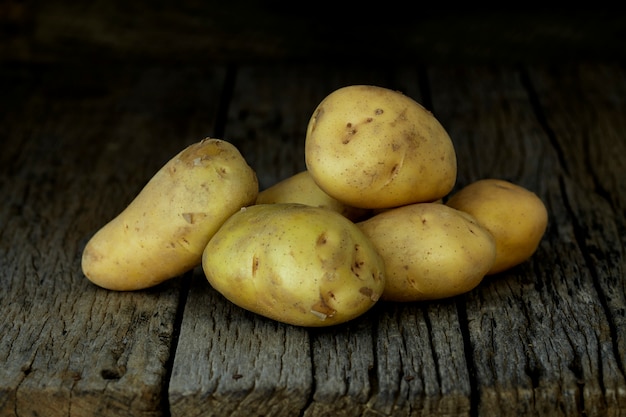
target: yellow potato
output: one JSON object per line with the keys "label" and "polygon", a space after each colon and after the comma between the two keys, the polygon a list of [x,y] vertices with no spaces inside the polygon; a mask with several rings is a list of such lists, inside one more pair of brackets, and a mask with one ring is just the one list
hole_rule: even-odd
{"label": "yellow potato", "polygon": [[535,252],[547,228],[548,216],[547,210],[542,200],[534,193],[523,187],[505,180],[489,178],[476,181],[466,186],[451,196],[446,203],[449,206],[469,213],[495,237],[497,254],[495,263],[488,274],[493,274],[504,271],[525,261]]}
{"label": "yellow potato", "polygon": [[164,165],[145,186],[130,204],[116,217],[104,226],[88,241],[82,256],[82,269],[88,279],[101,287],[114,290],[135,290],[150,287],[177,276],[200,264],[203,251],[210,238],[227,218],[244,206],[254,203],[258,193],[258,184],[255,172],[251,169],[235,146],[225,141],[207,138],[186,148]]}
{"label": "yellow potato", "polygon": [[480,283],[495,261],[495,243],[493,237],[469,215],[440,203],[418,203],[385,211],[357,224],[373,243],[385,262],[386,274],[386,285],[382,296],[382,300],[405,302],[446,298],[470,291]]}
{"label": "yellow potato", "polygon": [[305,141],[305,159],[307,168],[316,183],[329,195],[350,206],[375,209],[395,207],[414,203],[435,201],[447,195],[452,189],[456,181],[457,170],[455,149],[448,134],[432,113],[415,101],[399,92],[381,87],[365,85],[353,85],[336,90],[323,99],[316,108],[308,124]]}
{"label": "yellow potato", "polygon": [[278,203],[254,205],[243,209],[229,218],[208,243],[203,255],[202,266],[209,283],[228,300],[245,309],[280,322],[301,326],[314,327],[335,325],[355,318],[370,309],[380,297],[384,287],[384,263],[370,242],[355,224],[340,214],[330,210],[301,204]]}
{"label": "yellow potato", "polygon": [[368,210],[349,206],[328,195],[314,182],[309,172],[305,170],[283,180],[260,192],[255,203],[257,204],[292,203],[298,203],[325,208],[338,212],[352,221],[356,221],[365,217],[369,212]]}

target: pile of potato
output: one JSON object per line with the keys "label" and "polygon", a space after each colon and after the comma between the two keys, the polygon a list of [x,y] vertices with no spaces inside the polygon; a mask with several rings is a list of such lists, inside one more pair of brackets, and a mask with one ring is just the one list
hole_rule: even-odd
{"label": "pile of potato", "polygon": [[500,179],[481,179],[453,193],[457,172],[457,159],[452,141],[438,120],[417,102],[399,92],[376,86],[354,85],[337,89],[321,101],[312,115],[306,131],[305,152],[306,169],[260,192],[256,175],[235,146],[223,140],[208,138],[188,147],[163,166],[125,210],[99,230],[86,244],[81,263],[86,278],[104,288],[123,291],[149,288],[201,265],[209,283],[228,300],[247,310],[281,322],[302,326],[327,326],[346,322],[366,312],[379,300],[405,302],[452,297],[474,289],[487,275],[499,273],[527,260],[535,252],[545,232],[548,219],[546,207],[533,191]]}

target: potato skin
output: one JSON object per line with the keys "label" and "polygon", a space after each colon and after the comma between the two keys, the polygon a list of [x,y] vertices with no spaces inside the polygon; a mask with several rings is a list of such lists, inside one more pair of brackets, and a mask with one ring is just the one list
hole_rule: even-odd
{"label": "potato skin", "polygon": [[170,160],[156,173],[128,206],[123,211],[94,234],[84,249],[82,257],[82,269],[86,277],[95,284],[107,289],[124,291],[148,288],[180,275],[200,264],[202,253],[210,238],[227,218],[244,206],[253,204],[258,194],[258,183],[256,175],[233,144],[219,139],[207,138],[186,148]]}
{"label": "potato skin", "polygon": [[299,204],[277,203],[254,205],[243,209],[228,219],[208,243],[204,252],[202,266],[209,283],[228,300],[245,309],[274,320],[293,325],[311,327],[331,326],[351,320],[364,313],[376,303],[384,288],[384,263],[370,242],[355,224],[338,213],[327,209]]}
{"label": "potato skin", "polygon": [[502,179],[486,178],[469,184],[450,196],[446,204],[452,207],[470,214],[495,237],[497,254],[495,263],[488,273],[490,275],[505,271],[529,259],[536,250],[546,230],[548,221],[548,212],[542,200],[533,192],[521,186]]}
{"label": "potato skin", "polygon": [[480,283],[495,260],[495,243],[493,237],[469,215],[440,203],[418,203],[388,210],[357,224],[373,243],[385,262],[386,274],[386,285],[382,296],[382,300],[404,302],[439,299],[455,296],[470,291]]}
{"label": "potato skin", "polygon": [[334,91],[323,99],[314,110],[307,127],[305,142],[305,160],[307,168],[314,180],[326,193],[350,206],[373,209],[394,207],[420,202],[429,202],[442,198],[451,191],[456,181],[457,170],[455,149],[449,135],[433,114],[415,101],[399,92],[381,87],[366,85],[351,85]]}
{"label": "potato skin", "polygon": [[353,221],[357,221],[366,217],[370,214],[370,210],[352,207],[341,202],[324,192],[315,182],[308,171],[305,170],[297,173],[283,180],[260,192],[255,203],[260,204],[289,203],[297,203],[329,209],[337,212],[349,219]]}

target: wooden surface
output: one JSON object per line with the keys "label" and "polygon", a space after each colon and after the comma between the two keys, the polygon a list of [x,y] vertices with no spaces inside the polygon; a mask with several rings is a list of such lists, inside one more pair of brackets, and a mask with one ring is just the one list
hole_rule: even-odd
{"label": "wooden surface", "polygon": [[[55,26],[38,24],[42,12],[9,2],[18,12],[0,13],[4,39],[11,39],[13,51],[0,56],[0,318],[0,416],[139,416],[143,417],[248,416],[582,416],[626,416],[626,182],[626,70],[624,56],[611,54],[568,61],[490,59],[375,62],[287,62],[282,55],[263,60],[214,62],[157,58],[149,48],[144,59],[123,59],[137,46],[115,47],[97,66],[89,59],[68,59],[57,36],[46,55],[36,34]],[[237,308],[212,289],[199,269],[149,290],[123,293],[99,289],[87,281],[80,271],[81,250],[89,237],[129,203],[149,178],[180,149],[209,135],[234,142],[257,172],[262,189],[304,168],[303,148],[305,127],[316,104],[339,86],[366,82],[400,90],[431,109],[453,138],[459,164],[457,188],[483,177],[505,178],[535,191],[549,207],[550,224],[536,254],[528,262],[484,281],[471,293],[440,301],[400,304],[381,302],[359,319],[331,328],[309,329],[280,324]],[[50,11],[60,2],[50,2],[40,10]],[[83,53],[93,37],[78,46]]]}

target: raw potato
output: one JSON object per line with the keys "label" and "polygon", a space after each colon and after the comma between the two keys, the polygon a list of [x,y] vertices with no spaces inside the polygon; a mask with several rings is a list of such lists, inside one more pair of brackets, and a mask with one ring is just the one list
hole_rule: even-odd
{"label": "raw potato", "polygon": [[386,283],[382,299],[402,302],[440,299],[458,295],[470,291],[480,283],[495,261],[495,243],[493,237],[469,215],[440,203],[418,203],[385,211],[357,224],[369,238],[383,258],[386,270]]}
{"label": "raw potato", "polygon": [[536,250],[547,228],[548,216],[547,210],[541,199],[534,193],[523,187],[505,180],[488,178],[476,181],[466,186],[451,196],[446,203],[449,206],[469,213],[495,237],[497,253],[495,264],[487,274],[494,274],[511,268],[529,259]]}
{"label": "raw potato", "polygon": [[308,124],[305,141],[305,159],[307,168],[315,181],[325,192],[347,205],[364,208],[389,208],[420,202],[431,202],[446,196],[452,189],[456,181],[457,170],[455,149],[447,132],[433,115],[417,102],[399,92],[381,87],[365,85],[352,85],[335,90],[319,103]]}
{"label": "raw potato", "polygon": [[367,311],[376,303],[383,291],[385,278],[383,261],[370,242],[355,224],[338,213],[330,210],[301,204],[279,203],[254,205],[243,209],[229,218],[209,242],[204,252],[202,265],[209,283],[229,300],[242,308],[281,322],[299,326],[315,327],[335,325],[353,319]]}
{"label": "raw potato", "polygon": [[369,210],[352,207],[345,204],[330,196],[321,189],[313,180],[309,172],[305,170],[283,180],[260,192],[255,203],[260,204],[289,203],[298,203],[330,209],[339,213],[353,221],[357,221],[364,218],[369,214]]}
{"label": "raw potato", "polygon": [[82,269],[88,279],[101,287],[113,290],[135,290],[147,288],[179,275],[200,264],[203,251],[209,240],[226,219],[243,207],[254,203],[258,193],[258,184],[255,172],[251,169],[235,146],[223,140],[207,138],[186,148],[164,165],[146,185],[125,210],[99,230],[88,242],[82,255]]}

